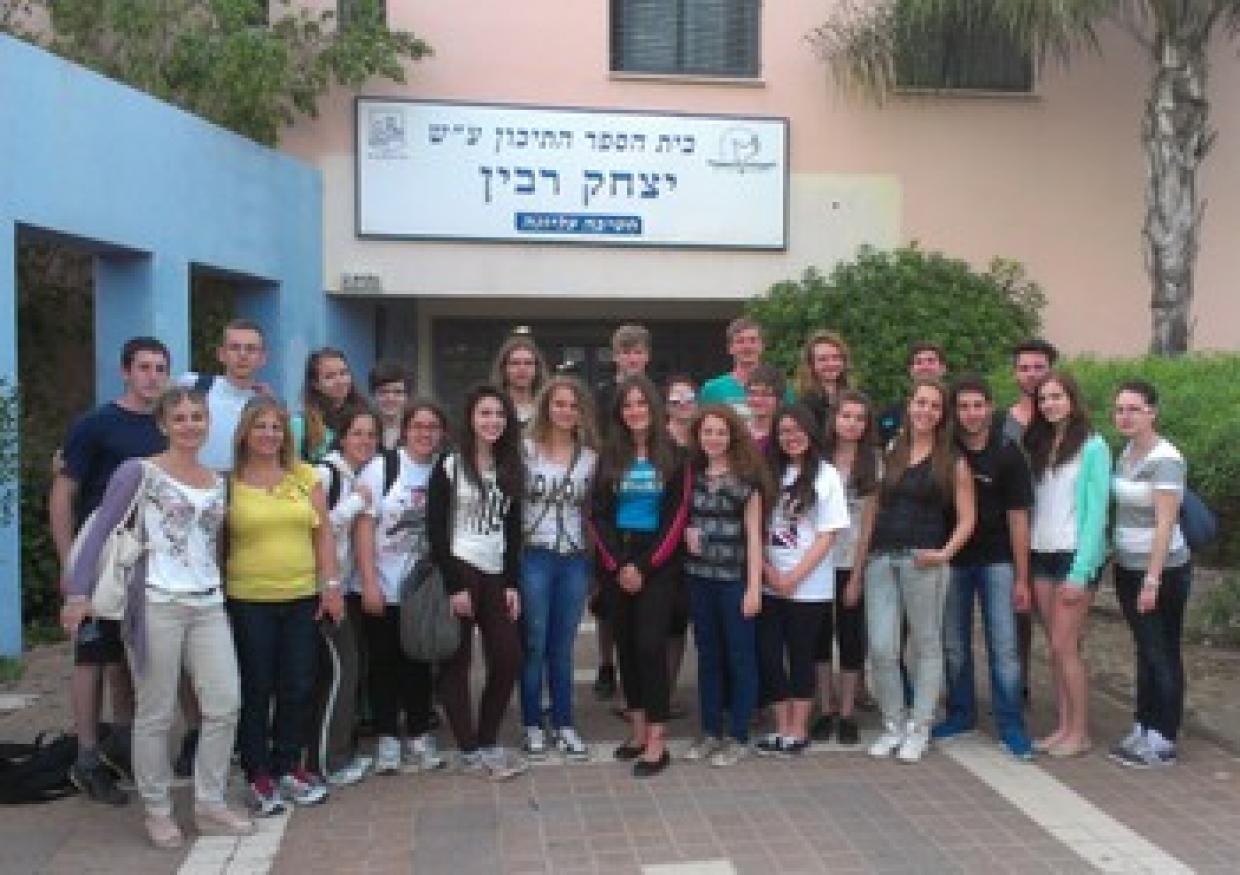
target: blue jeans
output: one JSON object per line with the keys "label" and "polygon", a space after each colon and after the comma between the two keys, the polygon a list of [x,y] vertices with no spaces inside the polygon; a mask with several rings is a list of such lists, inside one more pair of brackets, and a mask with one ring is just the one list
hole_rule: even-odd
{"label": "blue jeans", "polygon": [[968,726],[974,726],[977,720],[972,637],[974,600],[980,602],[990,670],[992,706],[997,731],[1001,734],[1016,731],[1024,734],[1025,730],[1022,708],[1022,681],[1013,604],[1014,570],[1009,562],[985,565],[953,566],[945,602],[943,634],[947,681],[947,715],[949,720]]}
{"label": "blue jeans", "polygon": [[751,716],[757,702],[758,680],[755,618],[744,618],[741,609],[746,584],[742,581],[728,582],[704,579],[686,574],[685,579],[690,591],[691,614],[698,657],[698,678],[700,713],[703,735],[721,738],[725,664],[730,687],[730,717],[732,737],[741,742],[747,742]]}
{"label": "blue jeans", "polygon": [[260,602],[232,599],[228,603],[240,673],[241,703],[237,733],[243,768],[250,781],[261,775],[279,777],[300,764],[311,723],[319,641],[315,618],[320,599],[316,596],[283,602]]}
{"label": "blue jeans", "polygon": [[552,726],[556,729],[573,726],[573,648],[586,600],[589,584],[589,568],[585,555],[563,555],[543,548],[531,547],[523,551],[520,570],[521,618],[524,649],[524,660],[521,677],[521,705],[524,726],[541,726],[543,678],[547,676],[552,708]]}

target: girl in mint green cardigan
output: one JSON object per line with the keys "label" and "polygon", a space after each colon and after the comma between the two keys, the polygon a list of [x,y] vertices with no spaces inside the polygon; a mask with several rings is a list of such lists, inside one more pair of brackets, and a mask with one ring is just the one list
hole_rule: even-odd
{"label": "girl in mint green cardigan", "polygon": [[1080,648],[1089,608],[1106,558],[1106,531],[1111,463],[1109,447],[1091,428],[1086,407],[1076,382],[1065,372],[1050,372],[1037,387],[1034,416],[1023,438],[1034,477],[1035,497],[1030,529],[1030,567],[1037,609],[1047,634],[1058,707],[1058,725],[1050,735],[1035,742],[1035,748],[1056,757],[1076,756],[1089,751],[1087,675]]}

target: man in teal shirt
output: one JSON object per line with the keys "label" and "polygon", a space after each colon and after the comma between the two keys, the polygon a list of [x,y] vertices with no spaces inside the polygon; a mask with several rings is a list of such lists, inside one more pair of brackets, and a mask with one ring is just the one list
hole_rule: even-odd
{"label": "man in teal shirt", "polygon": [[[703,386],[699,395],[699,404],[722,403],[732,405],[743,415],[747,415],[746,394],[746,384],[751,373],[761,362],[764,349],[764,343],[761,326],[750,317],[740,317],[730,322],[726,330],[728,350],[733,359],[733,367],[731,371],[708,380]],[[786,400],[792,401],[791,396],[786,393]]]}

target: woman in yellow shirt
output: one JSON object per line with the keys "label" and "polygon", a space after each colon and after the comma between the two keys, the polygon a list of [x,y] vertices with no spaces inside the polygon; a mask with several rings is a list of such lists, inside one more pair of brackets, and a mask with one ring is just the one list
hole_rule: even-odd
{"label": "woman in yellow shirt", "polygon": [[230,484],[226,570],[228,603],[237,647],[242,697],[237,739],[255,811],[262,816],[280,812],[286,799],[302,805],[320,802],[327,796],[326,784],[303,768],[302,757],[311,714],[318,641],[316,622],[323,618],[338,622],[343,603],[325,497],[313,468],[296,460],[287,411],[276,401],[262,395],[248,403],[241,416],[234,438],[235,467]]}

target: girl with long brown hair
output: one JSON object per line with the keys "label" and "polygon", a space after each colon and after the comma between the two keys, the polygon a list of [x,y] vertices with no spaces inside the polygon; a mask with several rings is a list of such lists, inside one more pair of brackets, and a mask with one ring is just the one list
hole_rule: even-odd
{"label": "girl with long brown hair", "polygon": [[[852,576],[862,576],[866,559],[864,545],[857,544],[861,523],[876,498],[881,465],[874,406],[865,394],[846,388],[836,397],[827,438],[828,456],[843,480],[849,515],[849,528],[838,535],[832,553],[836,579],[835,598],[823,621],[815,655],[818,668],[818,689],[822,704],[822,713],[810,730],[814,740],[827,741],[834,734],[841,745],[858,744],[858,729],[854,714],[857,692],[861,684],[866,654],[866,631],[863,599],[850,606],[844,596]],[[832,670],[836,641],[839,652],[838,673]]]}
{"label": "girl with long brown hair", "polygon": [[587,760],[590,751],[576,730],[573,715],[573,649],[590,582],[585,519],[597,459],[593,412],[589,394],[576,378],[558,374],[549,379],[537,399],[528,438],[523,442],[526,474],[523,514],[524,547],[521,555],[520,580],[524,653],[520,693],[526,754],[537,759],[545,755],[548,745],[542,714],[544,676],[550,697],[552,741],[559,752],[570,760]]}
{"label": "girl with long brown hair", "polygon": [[842,393],[851,387],[851,354],[848,346],[840,334],[829,330],[816,330],[808,337],[802,350],[796,373],[795,386],[799,402],[808,407],[822,427],[825,434],[831,434],[832,428],[829,412],[838,402]]}
{"label": "girl with long brown hair", "polygon": [[[688,553],[684,565],[698,654],[698,683],[702,736],[687,753],[686,759],[708,759],[711,765],[723,767],[736,763],[748,750],[750,719],[757,700],[756,617],[760,610],[763,563],[762,542],[764,515],[772,491],[768,468],[741,419],[728,405],[708,405],[697,413],[690,430],[691,463],[695,474],[685,540]],[[730,684],[730,731],[725,742],[722,715],[725,664]]]}
{"label": "girl with long brown hair", "polygon": [[[957,457],[949,432],[946,388],[937,380],[917,379],[907,404],[903,425],[885,459],[878,499],[863,522],[859,540],[868,552],[863,583],[855,574],[850,580],[846,595],[848,604],[857,604],[864,584],[868,636],[876,686],[884,723],[884,731],[869,750],[871,756],[884,758],[896,752],[901,762],[919,762],[929,745],[931,723],[943,681],[942,606],[951,557],[965,545],[973,530],[976,515],[973,482],[968,463]],[[916,650],[913,678],[914,700],[911,715],[906,713],[899,663],[902,616],[906,618]],[[955,524],[948,525],[954,511]]]}
{"label": "girl with long brown hair", "polygon": [[1034,504],[1030,524],[1030,568],[1037,608],[1047,635],[1056,692],[1058,723],[1053,733],[1034,742],[1034,748],[1058,757],[1076,756],[1089,751],[1087,674],[1080,648],[1088,613],[1106,555],[1105,532],[1110,491],[1111,455],[1105,440],[1092,430],[1085,401],[1074,378],[1061,371],[1050,371],[1036,387],[1034,415],[1024,438],[1034,482]]}
{"label": "girl with long brown hair", "polygon": [[810,411],[802,404],[782,406],[774,417],[774,444],[771,454],[780,490],[772,508],[766,541],[765,586],[759,630],[759,648],[764,692],[773,706],[777,730],[757,743],[759,754],[797,756],[808,746],[808,721],[814,695],[814,652],[823,619],[834,596],[835,578],[830,553],[836,536],[849,526],[844,491],[838,474],[826,458],[820,431]]}
{"label": "girl with long brown hair", "polygon": [[355,386],[352,373],[344,353],[337,348],[323,347],[312,352],[307,358],[302,391],[302,413],[292,416],[290,423],[293,445],[298,458],[317,463],[329,452],[337,433],[341,432],[348,414],[354,410],[367,408],[367,402]]}
{"label": "girl with long brown hair", "polygon": [[620,760],[635,760],[633,771],[638,778],[660,774],[670,763],[664,732],[670,709],[667,657],[667,642],[674,601],[677,566],[674,560],[681,543],[688,510],[689,474],[666,430],[661,398],[655,386],[645,376],[631,376],[618,383],[594,489],[591,520],[601,570],[612,593],[619,667],[630,720],[630,738],[614,752]]}
{"label": "girl with long brown hair", "polygon": [[492,364],[490,383],[504,392],[514,408],[517,422],[521,427],[526,426],[533,417],[536,399],[548,377],[548,366],[533,338],[525,333],[517,333],[508,337],[498,351]]}

